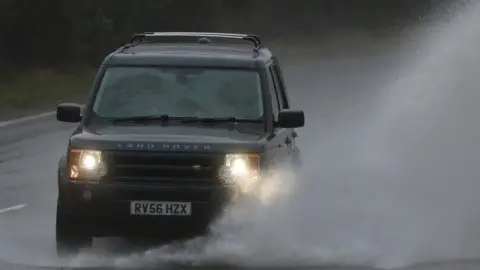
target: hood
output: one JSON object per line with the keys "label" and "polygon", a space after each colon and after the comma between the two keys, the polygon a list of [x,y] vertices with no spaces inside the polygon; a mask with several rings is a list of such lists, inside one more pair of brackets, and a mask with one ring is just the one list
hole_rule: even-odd
{"label": "hood", "polygon": [[136,126],[109,126],[86,129],[87,128],[79,129],[71,138],[70,143],[72,147],[108,150],[152,151],[193,152],[207,152],[216,153],[239,152],[261,152],[265,151],[264,147],[266,140],[263,135],[252,133],[242,133],[237,130],[219,129],[215,128],[184,126]]}

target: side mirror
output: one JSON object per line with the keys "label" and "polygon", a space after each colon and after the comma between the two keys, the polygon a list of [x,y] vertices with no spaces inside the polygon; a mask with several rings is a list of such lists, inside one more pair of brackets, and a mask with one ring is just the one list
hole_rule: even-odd
{"label": "side mirror", "polygon": [[57,112],[56,116],[58,121],[64,122],[77,123],[81,121],[82,117],[82,108],[80,105],[71,103],[62,103],[57,106]]}
{"label": "side mirror", "polygon": [[279,112],[278,116],[277,127],[286,128],[299,128],[304,126],[305,122],[304,112],[301,110],[295,110],[287,109]]}

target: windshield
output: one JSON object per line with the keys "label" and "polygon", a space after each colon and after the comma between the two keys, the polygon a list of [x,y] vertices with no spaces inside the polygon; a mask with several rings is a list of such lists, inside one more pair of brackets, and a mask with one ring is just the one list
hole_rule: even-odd
{"label": "windshield", "polygon": [[263,107],[260,76],[258,72],[249,70],[200,68],[193,69],[165,67],[111,67],[106,72],[103,78],[92,109],[96,115],[103,118],[120,118],[140,116],[167,115],[175,117],[233,117],[239,119],[261,119],[263,115]]}

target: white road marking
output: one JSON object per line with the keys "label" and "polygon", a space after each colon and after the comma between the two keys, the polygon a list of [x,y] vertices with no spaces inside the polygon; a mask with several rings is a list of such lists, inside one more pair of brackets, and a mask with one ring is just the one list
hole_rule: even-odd
{"label": "white road marking", "polygon": [[47,112],[39,114],[28,116],[20,118],[7,121],[0,122],[0,128],[2,128],[10,125],[23,123],[26,122],[36,120],[43,118],[52,116],[56,114],[56,111],[50,111],[52,112]]}
{"label": "white road marking", "polygon": [[21,209],[27,206],[27,204],[19,204],[21,205],[17,205],[6,208],[0,209],[0,214],[6,213],[7,212],[16,211]]}

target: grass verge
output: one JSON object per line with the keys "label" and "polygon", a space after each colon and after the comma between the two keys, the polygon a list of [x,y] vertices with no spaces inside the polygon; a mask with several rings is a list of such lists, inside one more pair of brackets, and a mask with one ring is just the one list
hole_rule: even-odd
{"label": "grass verge", "polygon": [[95,74],[95,70],[85,70],[74,72],[65,73],[54,70],[38,70],[26,73],[0,78],[0,121],[47,110],[53,110],[57,103],[68,101],[77,102],[82,102],[87,96],[92,85]]}

